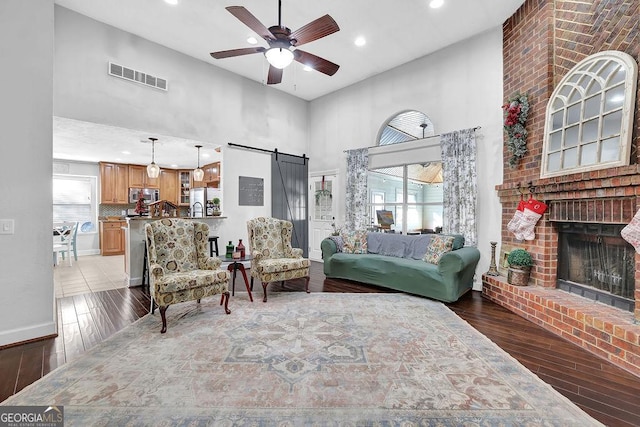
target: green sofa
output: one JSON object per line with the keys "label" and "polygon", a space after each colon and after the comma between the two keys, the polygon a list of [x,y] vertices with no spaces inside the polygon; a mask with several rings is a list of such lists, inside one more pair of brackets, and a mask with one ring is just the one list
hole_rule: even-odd
{"label": "green sofa", "polygon": [[342,238],[333,236],[324,239],[321,243],[321,247],[324,264],[324,273],[327,278],[341,278],[379,286],[447,302],[453,302],[466,292],[472,288],[475,270],[480,257],[480,251],[474,247],[464,247],[464,236],[455,235],[453,250],[442,255],[437,265],[426,262],[422,259],[432,235],[426,234],[416,236],[387,233],[367,233],[368,253],[357,254],[341,252]]}

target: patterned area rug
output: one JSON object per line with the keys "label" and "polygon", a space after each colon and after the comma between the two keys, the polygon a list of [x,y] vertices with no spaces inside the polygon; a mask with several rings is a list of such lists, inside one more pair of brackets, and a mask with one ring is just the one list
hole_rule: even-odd
{"label": "patterned area rug", "polygon": [[243,293],[230,300],[231,315],[225,315],[216,297],[199,304],[191,302],[168,307],[168,333],[161,335],[159,314],[146,316],[87,352],[79,359],[61,367],[7,400],[2,405],[64,405],[66,426],[115,425],[272,426],[412,426],[416,425],[515,426],[581,426],[600,425],[439,302],[402,294],[271,293],[268,303],[250,302]]}

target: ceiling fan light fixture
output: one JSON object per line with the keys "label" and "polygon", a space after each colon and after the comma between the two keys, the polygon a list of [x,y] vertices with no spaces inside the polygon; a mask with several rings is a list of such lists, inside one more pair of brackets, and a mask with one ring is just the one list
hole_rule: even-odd
{"label": "ceiling fan light fixture", "polygon": [[149,140],[151,141],[152,145],[152,161],[147,167],[147,173],[149,178],[158,178],[158,177],[160,173],[160,168],[159,166],[155,164],[155,150],[154,146],[156,140],[157,142],[157,138],[150,137]]}
{"label": "ceiling fan light fixture", "polygon": [[279,69],[282,69],[290,65],[294,58],[293,52],[287,48],[275,47],[267,50],[264,54],[268,62],[273,66]]}

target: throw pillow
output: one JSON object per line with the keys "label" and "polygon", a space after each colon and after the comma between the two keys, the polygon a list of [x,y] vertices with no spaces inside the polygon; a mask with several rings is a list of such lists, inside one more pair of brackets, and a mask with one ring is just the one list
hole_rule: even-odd
{"label": "throw pillow", "polygon": [[355,231],[343,234],[343,242],[344,240],[343,251],[344,253],[359,254],[363,254],[367,253],[367,233],[364,229]]}
{"label": "throw pillow", "polygon": [[336,236],[328,236],[336,245],[337,252],[343,252],[344,241],[343,240],[342,236],[338,236],[340,235]]}
{"label": "throw pillow", "polygon": [[452,250],[454,240],[454,236],[433,235],[430,240],[427,250],[423,258],[424,261],[434,264],[437,264],[442,255]]}

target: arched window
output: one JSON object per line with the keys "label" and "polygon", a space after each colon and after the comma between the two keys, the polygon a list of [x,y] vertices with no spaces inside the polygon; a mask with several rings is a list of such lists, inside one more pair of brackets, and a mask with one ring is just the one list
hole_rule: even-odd
{"label": "arched window", "polygon": [[578,63],[562,80],[553,93],[547,106],[541,174],[542,178],[628,165],[630,155],[637,74],[637,66],[633,58],[626,53],[615,51],[605,51],[593,55]]}
{"label": "arched window", "polygon": [[404,111],[391,118],[386,124],[380,133],[378,140],[378,146],[387,145],[421,139],[430,136],[434,136],[434,127],[431,121],[425,114],[418,111]]}

